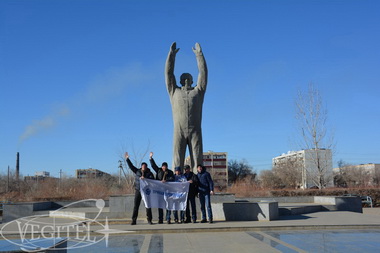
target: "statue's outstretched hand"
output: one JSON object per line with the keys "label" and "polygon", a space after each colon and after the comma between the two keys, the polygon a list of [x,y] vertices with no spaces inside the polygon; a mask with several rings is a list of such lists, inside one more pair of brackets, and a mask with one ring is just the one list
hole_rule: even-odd
{"label": "statue's outstretched hand", "polygon": [[196,43],[195,46],[195,48],[192,48],[193,52],[196,54],[201,54],[202,52],[202,51],[201,47],[199,43]]}
{"label": "statue's outstretched hand", "polygon": [[170,53],[173,53],[174,55],[178,52],[180,48],[176,48],[176,42],[173,42],[170,49]]}

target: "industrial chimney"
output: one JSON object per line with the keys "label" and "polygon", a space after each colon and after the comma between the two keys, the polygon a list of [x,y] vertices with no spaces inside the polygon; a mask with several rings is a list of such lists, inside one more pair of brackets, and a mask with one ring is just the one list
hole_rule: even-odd
{"label": "industrial chimney", "polygon": [[17,152],[16,157],[16,181],[20,180],[19,179],[19,152]]}

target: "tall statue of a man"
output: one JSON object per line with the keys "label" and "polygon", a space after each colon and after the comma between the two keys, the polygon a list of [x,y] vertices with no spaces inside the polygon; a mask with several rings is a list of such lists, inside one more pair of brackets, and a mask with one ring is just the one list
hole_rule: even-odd
{"label": "tall statue of a man", "polygon": [[199,73],[196,87],[192,87],[193,79],[189,73],[183,73],[180,78],[180,83],[182,87],[177,86],[174,74],[175,57],[180,48],[176,48],[176,43],[174,42],[171,46],[166,63],[165,72],[166,84],[170,99],[172,108],[174,126],[173,145],[173,168],[177,166],[183,168],[186,150],[187,145],[188,146],[190,155],[192,169],[194,170],[196,166],[203,163],[203,154],[202,131],[201,127],[203,103],[207,85],[207,66],[200,46],[197,42],[194,49],[192,49],[196,56]]}

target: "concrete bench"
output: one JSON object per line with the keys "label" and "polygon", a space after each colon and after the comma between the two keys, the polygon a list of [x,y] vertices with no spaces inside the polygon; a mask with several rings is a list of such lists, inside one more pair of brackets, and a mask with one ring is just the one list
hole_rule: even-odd
{"label": "concrete bench", "polygon": [[331,205],[335,205],[337,211],[348,211],[362,213],[362,205],[361,198],[357,196],[314,196],[314,203],[326,204]]}
{"label": "concrete bench", "polygon": [[8,203],[3,205],[3,222],[7,222],[23,217],[31,216],[36,211],[47,210],[51,208],[51,202],[24,202],[22,203]]}
{"label": "concrete bench", "polygon": [[269,201],[257,202],[247,202],[240,201],[237,202],[212,203],[212,207],[213,215],[215,220],[236,221],[266,221],[277,220],[279,216],[278,202]]}
{"label": "concrete bench", "polygon": [[356,197],[360,197],[361,199],[362,204],[366,205],[367,204],[371,206],[372,209],[373,207],[373,202],[371,197],[369,196],[362,196],[351,194],[345,194],[342,196]]}

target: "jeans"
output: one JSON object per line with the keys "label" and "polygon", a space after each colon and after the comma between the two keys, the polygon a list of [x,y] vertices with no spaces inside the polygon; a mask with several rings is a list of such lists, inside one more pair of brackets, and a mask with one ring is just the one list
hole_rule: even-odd
{"label": "jeans", "polygon": [[[183,221],[185,216],[185,211],[180,211],[180,220]],[[174,212],[173,210],[174,218],[177,222],[178,220],[178,212],[176,209]]]}
{"label": "jeans", "polygon": [[[132,218],[133,221],[137,221],[136,220],[138,216],[138,213],[139,207],[141,203],[142,197],[140,191],[136,190],[135,193],[134,202],[134,206]],[[146,212],[147,218],[148,221],[152,221],[152,213],[151,208],[146,208]]]}
{"label": "jeans", "polygon": [[171,210],[166,210],[166,220],[169,221],[170,221],[171,217],[170,219],[171,214]]}
{"label": "jeans", "polygon": [[201,206],[202,220],[207,220],[206,212],[206,208],[207,206],[207,211],[209,219],[209,220],[213,220],[212,210],[211,208],[211,204],[210,193],[207,193],[199,192],[199,198]]}
{"label": "jeans", "polygon": [[161,222],[163,221],[163,209],[159,208],[158,209],[158,217],[159,215],[158,219],[160,223]]}
{"label": "jeans", "polygon": [[191,217],[193,221],[196,221],[197,218],[196,213],[196,207],[195,196],[193,197],[188,197],[187,201],[186,214],[186,220],[188,221],[192,220],[190,218],[190,206],[191,204],[191,209],[192,217]]}

